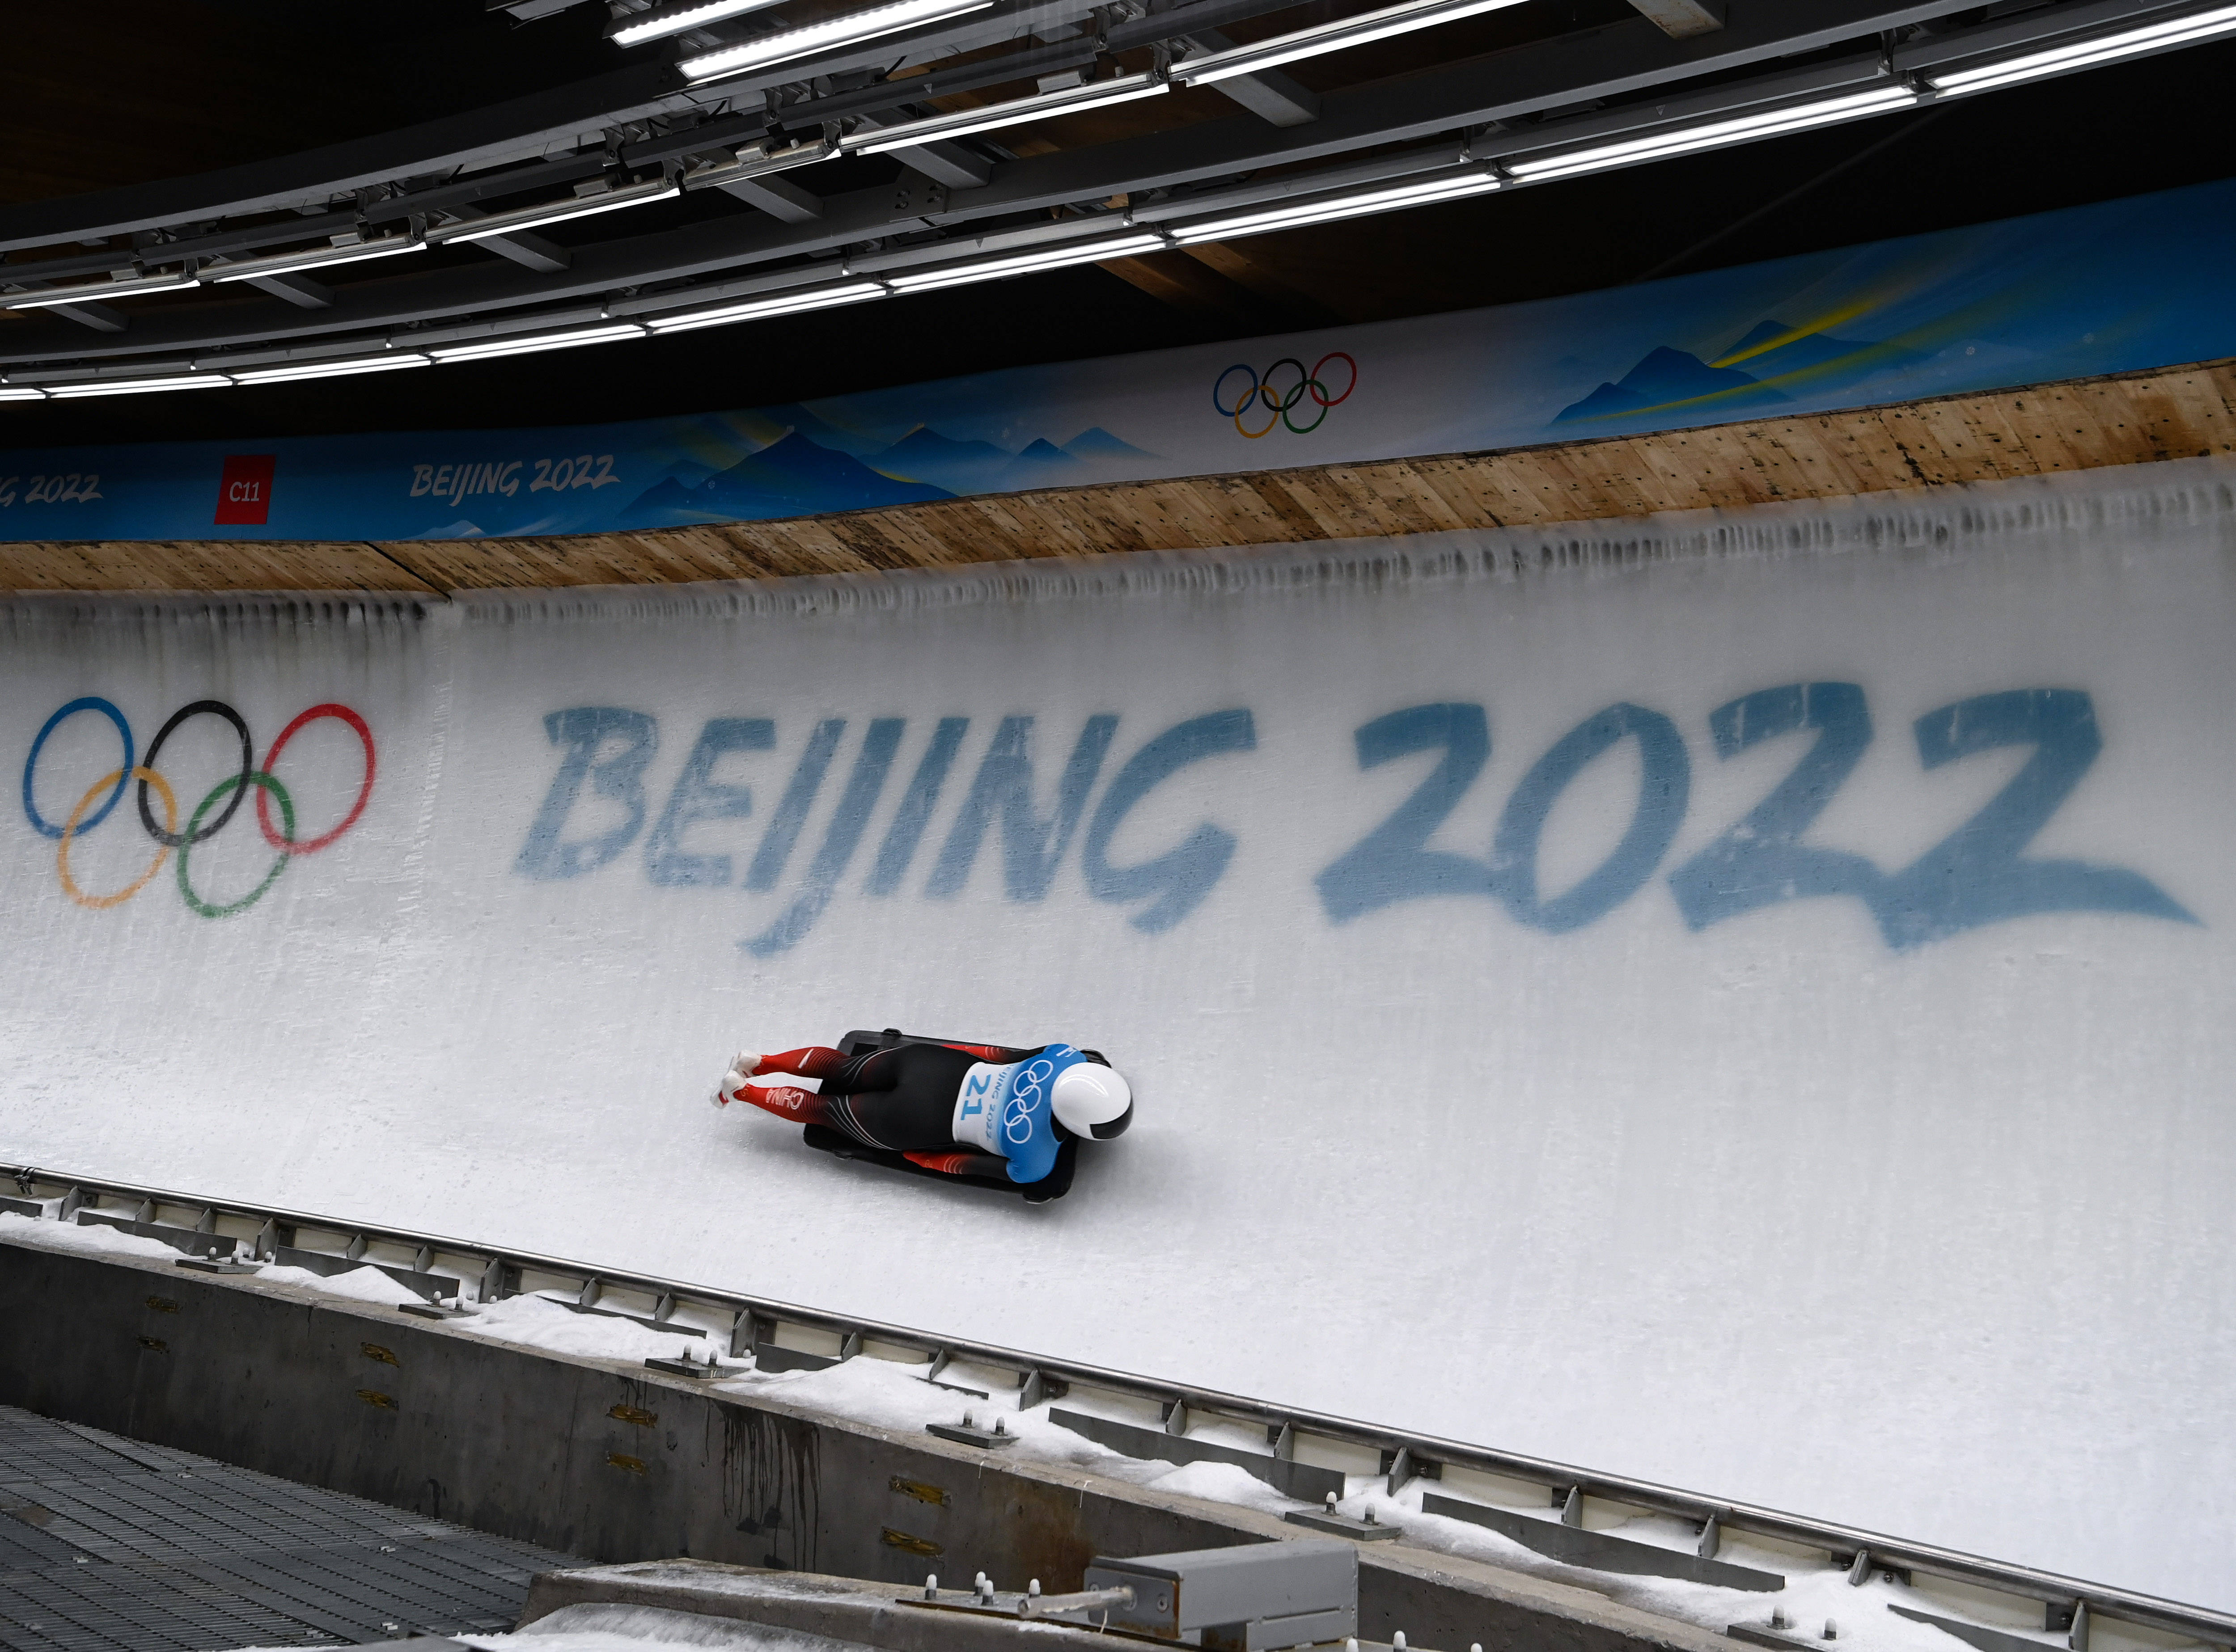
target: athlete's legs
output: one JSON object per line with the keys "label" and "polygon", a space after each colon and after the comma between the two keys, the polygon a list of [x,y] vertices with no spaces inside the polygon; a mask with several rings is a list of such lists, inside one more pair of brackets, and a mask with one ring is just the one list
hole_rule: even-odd
{"label": "athlete's legs", "polygon": [[[908,1044],[876,1050],[835,1064],[819,1061],[820,1093],[811,1093],[795,1086],[745,1083],[735,1087],[734,1097],[784,1118],[825,1125],[869,1146],[896,1151],[947,1150],[954,1146],[950,1119],[963,1078],[975,1061],[971,1052],[928,1044]],[[780,1064],[789,1065],[800,1051],[764,1059],[762,1072]]]}
{"label": "athlete's legs", "polygon": [[792,1050],[751,1058],[741,1057],[739,1063],[748,1078],[775,1074],[790,1074],[822,1080],[832,1077],[848,1059],[838,1051],[825,1046],[804,1046]]}
{"label": "athlete's legs", "polygon": [[[950,1046],[924,1043],[910,1043],[873,1050],[851,1059],[825,1046],[809,1046],[740,1062],[717,1100],[739,1099],[786,1119],[831,1128],[868,1146],[901,1152],[952,1150],[952,1112],[964,1077],[974,1065],[990,1057],[1014,1059],[1020,1053],[991,1046]],[[750,1079],[786,1073],[818,1079],[819,1094],[792,1085],[750,1083]]]}
{"label": "athlete's legs", "polygon": [[794,1086],[748,1085],[739,1086],[731,1097],[793,1122],[827,1124],[832,1123],[826,1101],[822,1096]]}
{"label": "athlete's legs", "polygon": [[[740,1099],[778,1115],[812,1122],[832,1123],[832,1111],[826,1099],[852,1093],[891,1089],[901,1068],[898,1063],[879,1059],[891,1052],[880,1050],[850,1058],[832,1047],[810,1046],[770,1054],[740,1054],[713,1095],[718,1107]],[[754,1084],[754,1078],[783,1078],[789,1075],[817,1080],[819,1095],[790,1085]]]}

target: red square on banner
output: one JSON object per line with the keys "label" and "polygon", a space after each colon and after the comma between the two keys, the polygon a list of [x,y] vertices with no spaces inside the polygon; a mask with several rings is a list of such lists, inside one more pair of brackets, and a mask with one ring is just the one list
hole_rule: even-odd
{"label": "red square on banner", "polygon": [[224,458],[214,524],[260,525],[267,523],[276,456],[229,456]]}

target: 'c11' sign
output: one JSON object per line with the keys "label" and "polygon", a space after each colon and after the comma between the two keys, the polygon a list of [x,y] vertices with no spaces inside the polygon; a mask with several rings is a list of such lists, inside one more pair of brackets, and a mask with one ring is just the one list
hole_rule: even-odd
{"label": "'c11' sign", "polygon": [[271,455],[227,456],[224,459],[214,524],[218,525],[266,525],[268,518],[277,456]]}

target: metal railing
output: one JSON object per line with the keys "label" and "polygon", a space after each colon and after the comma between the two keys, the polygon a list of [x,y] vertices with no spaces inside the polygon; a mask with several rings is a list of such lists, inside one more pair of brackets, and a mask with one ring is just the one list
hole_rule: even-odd
{"label": "metal railing", "polygon": [[[1258,1400],[731,1291],[502,1247],[259,1204],[0,1164],[0,1211],[121,1224],[161,1238],[185,1252],[236,1253],[246,1240],[257,1257],[273,1257],[284,1246],[298,1255],[376,1265],[425,1295],[491,1301],[533,1291],[579,1308],[692,1334],[728,1336],[728,1353],[772,1369],[829,1364],[864,1354],[926,1365],[935,1379],[952,1365],[1014,1373],[1018,1408],[1026,1410],[1079,1387],[1157,1406],[1163,1450],[1186,1452],[1187,1430],[1199,1422],[1228,1421],[1264,1427],[1270,1462],[1311,1453],[1352,1454],[1361,1473],[1368,1452],[1393,1493],[1414,1478],[1443,1478],[1448,1467],[1544,1488],[1549,1509],[1601,1503],[1689,1521],[1702,1531],[1701,1554],[1713,1555],[1720,1535],[1739,1533],[1823,1552],[1859,1583],[1874,1571],[1923,1575],[2043,1604],[2045,1628],[2065,1630],[2072,1652],[2088,1652],[2092,1624],[2126,1623],[2236,1652],[2236,1616],[1835,1524],[1545,1459],[1277,1405]],[[826,1354],[801,1349],[800,1332],[832,1346]],[[626,1296],[641,1299],[641,1314],[613,1305]]]}

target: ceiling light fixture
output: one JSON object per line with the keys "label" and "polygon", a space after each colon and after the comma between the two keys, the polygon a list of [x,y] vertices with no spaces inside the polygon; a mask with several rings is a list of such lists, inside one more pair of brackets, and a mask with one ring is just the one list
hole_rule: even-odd
{"label": "ceiling light fixture", "polygon": [[841,305],[889,296],[889,289],[879,281],[864,280],[806,291],[775,294],[678,314],[647,318],[646,326],[656,335]]}
{"label": "ceiling light fixture", "polygon": [[426,242],[407,234],[349,241],[338,241],[327,246],[254,259],[230,260],[206,268],[199,279],[212,284],[247,280],[424,250]]}
{"label": "ceiling light fixture", "polygon": [[626,207],[674,198],[681,193],[680,185],[664,176],[657,180],[591,192],[564,201],[549,202],[446,225],[430,230],[425,239],[433,244],[467,243]]}
{"label": "ceiling light fixture", "polygon": [[1864,92],[1746,115],[1700,123],[1656,134],[1528,160],[1503,162],[1506,172],[1519,181],[1536,181],[1641,163],[1916,106],[1920,95],[1904,86],[1888,86]]}
{"label": "ceiling light fixture", "polygon": [[332,362],[293,364],[265,369],[238,371],[228,375],[235,384],[245,385],[292,382],[415,368],[431,364],[431,357],[425,354],[408,352]]}
{"label": "ceiling light fixture", "polygon": [[1071,244],[919,271],[891,272],[882,277],[896,292],[911,292],[995,279],[1066,266],[1163,249],[1168,243],[1161,232],[1146,231],[1090,242]]}
{"label": "ceiling light fixture", "polygon": [[631,22],[611,29],[608,37],[617,45],[628,46],[689,30],[779,3],[780,0],[702,0],[702,3],[678,9],[658,9]]}
{"label": "ceiling light fixture", "polygon": [[47,392],[36,387],[29,386],[0,386],[0,402],[22,401],[46,398]]}
{"label": "ceiling light fixture", "polygon": [[63,289],[54,289],[0,295],[0,309],[18,310],[56,306],[135,294],[175,290],[196,285],[195,277],[182,272],[172,275],[137,277]]}
{"label": "ceiling light fixture", "polygon": [[220,387],[230,385],[233,381],[227,375],[214,372],[200,375],[85,382],[50,386],[47,393],[56,398],[73,398],[123,394]]}
{"label": "ceiling light fixture", "polygon": [[1341,195],[1302,201],[1273,203],[1173,226],[1173,239],[1185,244],[1241,237],[1489,193],[1502,187],[1502,180],[1484,168],[1461,174],[1359,190]]}
{"label": "ceiling light fixture", "polygon": [[575,347],[645,336],[646,328],[633,322],[580,329],[574,331],[495,339],[433,348],[427,352],[437,362],[444,363],[484,359]]}
{"label": "ceiling light fixture", "polygon": [[838,16],[681,61],[678,68],[688,80],[698,81],[782,62],[990,8],[994,0],[899,0],[891,3]]}
{"label": "ceiling light fixture", "polygon": [[841,139],[840,148],[852,153],[874,154],[937,140],[957,137],[1054,115],[1110,106],[1161,95],[1171,88],[1168,82],[1147,73],[1119,76],[967,110],[927,117],[858,132]]}
{"label": "ceiling light fixture", "polygon": [[1404,0],[1404,3],[1244,45],[1227,49],[1175,62],[1172,71],[1174,78],[1189,84],[1201,84],[1253,73],[1302,58],[1310,57],[1519,4],[1522,0]]}
{"label": "ceiling light fixture", "polygon": [[731,181],[772,174],[819,162],[837,152],[831,141],[820,137],[784,143],[771,139],[737,148],[730,161],[705,163],[683,174],[681,182],[686,189],[725,186]]}
{"label": "ceiling light fixture", "polygon": [[1945,94],[1969,93],[2093,66],[2126,57],[2236,32],[2236,6],[2223,7],[1988,63],[1950,71],[1930,71],[1928,78],[1935,91]]}

